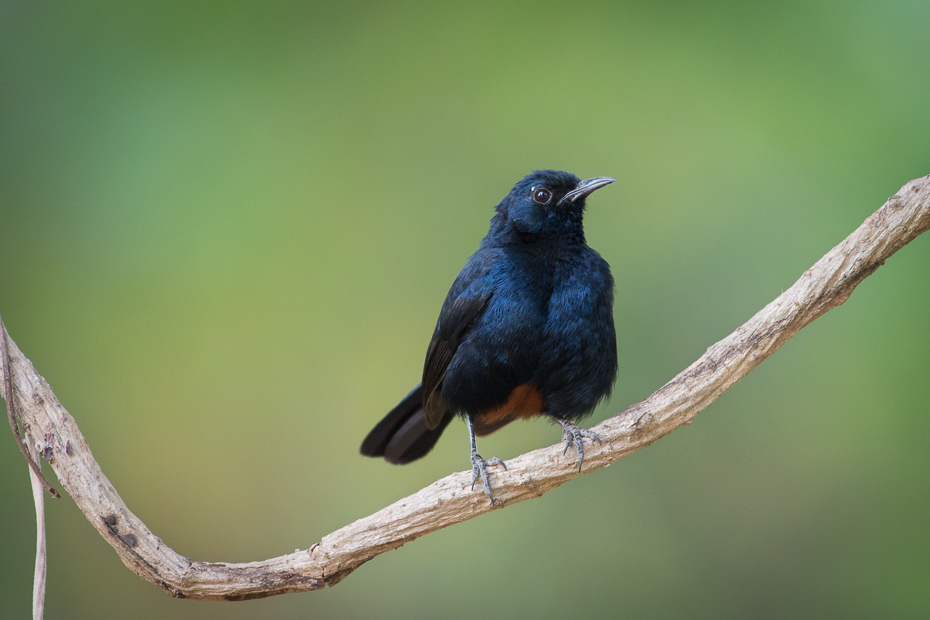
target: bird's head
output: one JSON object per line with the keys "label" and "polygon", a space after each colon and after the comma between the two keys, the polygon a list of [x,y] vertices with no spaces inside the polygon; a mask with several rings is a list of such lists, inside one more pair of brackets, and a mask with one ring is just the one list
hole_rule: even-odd
{"label": "bird's head", "polygon": [[508,195],[497,207],[498,213],[507,225],[522,235],[529,234],[562,234],[568,230],[576,229],[580,233],[586,197],[594,191],[616,181],[609,177],[599,177],[583,180],[568,172],[552,170],[542,170],[533,172],[517,183]]}

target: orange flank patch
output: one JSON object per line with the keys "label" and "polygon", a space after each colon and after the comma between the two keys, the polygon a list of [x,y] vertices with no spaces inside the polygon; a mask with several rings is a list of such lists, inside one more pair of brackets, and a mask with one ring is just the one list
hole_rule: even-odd
{"label": "orange flank patch", "polygon": [[480,417],[483,424],[491,424],[507,419],[511,420],[520,418],[524,419],[542,413],[545,407],[544,399],[536,387],[528,382],[518,386],[512,391],[507,401],[502,405],[482,413]]}

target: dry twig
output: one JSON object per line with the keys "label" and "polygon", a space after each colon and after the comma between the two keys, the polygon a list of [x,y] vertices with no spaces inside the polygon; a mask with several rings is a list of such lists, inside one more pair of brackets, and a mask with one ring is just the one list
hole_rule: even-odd
{"label": "dry twig", "polygon": [[[30,476],[36,512],[37,532],[36,557],[34,575],[33,606],[33,620],[42,620],[44,616],[45,593],[46,589],[47,562],[45,512],[44,505],[45,485],[30,467]],[[38,456],[35,450],[30,450],[31,454],[36,461]],[[27,440],[32,439],[27,432]]]}
{"label": "dry twig", "polygon": [[495,474],[495,497],[500,500],[493,509],[481,490],[470,491],[470,471],[452,474],[408,497],[332,533],[307,550],[259,562],[234,564],[192,561],[167,547],[129,510],[98,466],[75,422],[13,342],[9,340],[14,396],[21,418],[37,436],[45,436],[48,447],[44,454],[64,487],[97,530],[114,547],[126,566],[176,597],[221,600],[241,600],[333,586],[369,559],[431,532],[523,500],[535,498],[573,478],[594,471],[656,441],[679,426],[690,423],[697,414],[810,322],[845,301],[857,285],[899,249],[930,227],[930,176],[909,182],[848,237],[803,274],[797,282],[728,337],[710,347],[704,355],[650,397],[595,427],[604,444],[586,447],[584,471],[579,475],[574,454],[563,459],[561,444],[531,452],[507,461],[508,471]]}

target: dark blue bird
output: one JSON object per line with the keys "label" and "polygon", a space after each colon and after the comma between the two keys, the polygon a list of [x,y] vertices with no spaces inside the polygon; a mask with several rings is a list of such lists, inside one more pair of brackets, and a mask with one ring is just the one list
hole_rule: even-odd
{"label": "dark blue bird", "polygon": [[361,454],[405,464],[428,454],[455,414],[465,417],[471,441],[472,487],[479,476],[493,505],[487,465],[493,462],[506,467],[497,456],[486,461],[477,454],[475,436],[485,436],[515,420],[540,415],[549,417],[561,425],[567,449],[574,442],[578,453],[579,471],[583,462],[583,437],[600,441],[596,434],[580,428],[573,422],[589,414],[602,399],[609,397],[617,370],[616,338],[613,320],[613,282],[608,263],[586,243],[582,225],[586,196],[616,180],[604,176],[584,180],[563,171],[541,170],[524,177],[497,206],[487,235],[456,278],[443,304],[427,354],[421,383],[377,424],[361,445]]}

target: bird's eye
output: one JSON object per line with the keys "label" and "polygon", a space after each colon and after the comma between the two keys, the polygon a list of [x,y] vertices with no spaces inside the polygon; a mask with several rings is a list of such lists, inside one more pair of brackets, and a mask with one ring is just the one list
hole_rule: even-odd
{"label": "bird's eye", "polygon": [[542,205],[548,204],[552,198],[552,193],[548,190],[544,188],[535,189],[535,187],[532,191],[532,197],[535,202]]}

